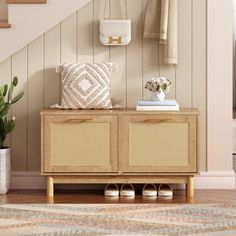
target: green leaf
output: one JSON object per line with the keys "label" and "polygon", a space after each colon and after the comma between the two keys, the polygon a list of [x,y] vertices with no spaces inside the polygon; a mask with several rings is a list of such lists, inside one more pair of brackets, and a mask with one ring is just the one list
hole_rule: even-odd
{"label": "green leaf", "polygon": [[4,107],[5,103],[5,100],[3,96],[0,96],[0,113]]}
{"label": "green leaf", "polygon": [[5,140],[6,136],[5,126],[2,118],[0,118],[0,148],[2,148]]}
{"label": "green leaf", "polygon": [[5,132],[5,128],[3,119],[1,117],[0,120],[0,136],[3,136]]}
{"label": "green leaf", "polygon": [[11,83],[8,93],[8,104],[10,102],[12,98],[12,94],[14,89],[14,87],[13,83]]}
{"label": "green leaf", "polygon": [[11,121],[8,121],[5,127],[6,134],[10,133],[14,130],[15,126],[15,122],[13,120],[9,120]]}
{"label": "green leaf", "polygon": [[8,85],[6,83],[4,86],[3,96],[5,97],[7,93],[8,87]]}
{"label": "green leaf", "polygon": [[4,119],[4,125],[5,127],[8,121],[7,116],[5,116]]}
{"label": "green leaf", "polygon": [[20,100],[24,95],[24,92],[22,92],[17,95],[17,96],[12,99],[11,104],[13,104]]}
{"label": "green leaf", "polygon": [[4,86],[0,86],[0,96],[3,96],[4,88]]}
{"label": "green leaf", "polygon": [[10,105],[7,101],[7,104],[6,102],[3,108],[0,112],[0,117],[3,117],[7,115],[10,109],[11,105],[11,103]]}
{"label": "green leaf", "polygon": [[13,79],[13,82],[12,82],[14,86],[17,86],[18,82],[18,77],[15,76]]}

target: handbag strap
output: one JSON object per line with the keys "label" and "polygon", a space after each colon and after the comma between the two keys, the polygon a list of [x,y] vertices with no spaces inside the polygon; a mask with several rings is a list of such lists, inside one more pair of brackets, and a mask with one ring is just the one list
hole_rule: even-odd
{"label": "handbag strap", "polygon": [[[120,7],[121,12],[120,10],[121,13],[123,8],[123,7],[125,7],[126,10],[127,11],[127,0],[118,0]],[[104,9],[104,14],[103,15],[104,19],[109,19],[112,17],[106,17],[106,12],[108,5],[108,1],[111,1],[109,0],[105,0]],[[125,13],[125,18],[127,18],[127,13],[126,11]],[[125,6],[124,6],[123,5],[124,1],[125,2]]]}

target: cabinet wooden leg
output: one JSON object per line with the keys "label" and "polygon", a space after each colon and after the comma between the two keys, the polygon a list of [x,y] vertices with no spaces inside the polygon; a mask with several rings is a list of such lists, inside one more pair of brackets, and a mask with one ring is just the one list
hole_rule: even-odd
{"label": "cabinet wooden leg", "polygon": [[54,195],[54,188],[53,177],[48,176],[47,179],[47,197],[53,197]]}
{"label": "cabinet wooden leg", "polygon": [[189,176],[188,178],[187,189],[187,197],[194,197],[194,177],[193,176]]}

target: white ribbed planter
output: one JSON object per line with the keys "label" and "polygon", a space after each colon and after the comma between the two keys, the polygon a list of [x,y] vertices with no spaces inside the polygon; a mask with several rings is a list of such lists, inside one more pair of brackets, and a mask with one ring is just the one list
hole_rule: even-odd
{"label": "white ribbed planter", "polygon": [[0,194],[6,194],[8,191],[10,186],[11,170],[11,161],[10,148],[6,148],[4,149],[0,149]]}

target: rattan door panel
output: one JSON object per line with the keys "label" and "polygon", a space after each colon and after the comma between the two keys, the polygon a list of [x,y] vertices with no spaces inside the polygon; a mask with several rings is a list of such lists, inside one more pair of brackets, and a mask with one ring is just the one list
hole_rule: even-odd
{"label": "rattan door panel", "polygon": [[152,117],[138,116],[123,116],[121,124],[123,132],[120,141],[122,144],[120,150],[120,160],[122,168],[122,172],[162,172],[196,172],[196,150],[195,146],[196,138],[196,121],[194,117],[178,116],[166,117],[156,116]]}
{"label": "rattan door panel", "polygon": [[117,135],[111,135],[117,132],[117,120],[116,116],[94,116],[66,117],[56,116],[54,117],[45,117],[44,143],[49,146],[46,153],[44,153],[45,158],[44,167],[45,172],[117,172]]}

